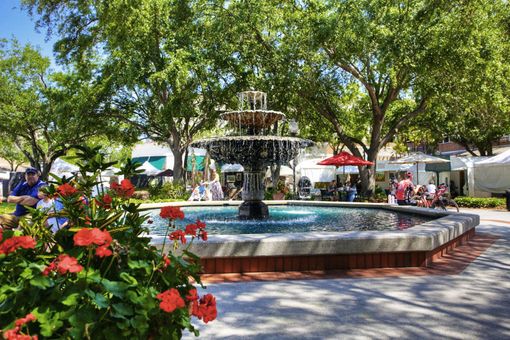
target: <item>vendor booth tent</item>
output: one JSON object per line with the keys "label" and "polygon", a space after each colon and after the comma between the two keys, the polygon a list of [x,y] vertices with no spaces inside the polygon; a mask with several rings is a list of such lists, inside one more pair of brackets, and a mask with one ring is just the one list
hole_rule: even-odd
{"label": "vendor booth tent", "polygon": [[315,158],[313,159],[305,160],[296,165],[296,176],[299,177],[304,176],[308,177],[313,184],[317,182],[329,182],[334,179],[336,179],[336,166],[330,166],[318,165],[317,163],[321,161],[324,158]]}
{"label": "vendor booth tent", "polygon": [[510,150],[509,150],[498,155],[474,163],[473,169],[474,171],[474,183],[475,189],[493,193],[505,193],[506,190],[510,190]]}

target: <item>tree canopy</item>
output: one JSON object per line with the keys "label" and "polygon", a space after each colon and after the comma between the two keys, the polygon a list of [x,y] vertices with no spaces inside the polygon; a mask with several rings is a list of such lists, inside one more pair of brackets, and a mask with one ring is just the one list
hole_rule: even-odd
{"label": "tree canopy", "polygon": [[41,170],[43,178],[46,178],[54,160],[67,152],[72,145],[84,143],[88,138],[98,135],[107,135],[111,138],[127,139],[130,134],[109,117],[110,107],[104,97],[106,93],[103,87],[94,83],[92,75],[83,71],[53,72],[49,70],[49,60],[29,45],[21,46],[15,41],[10,44],[3,40],[0,49],[0,129],[5,136],[13,142],[29,161],[31,165]]}

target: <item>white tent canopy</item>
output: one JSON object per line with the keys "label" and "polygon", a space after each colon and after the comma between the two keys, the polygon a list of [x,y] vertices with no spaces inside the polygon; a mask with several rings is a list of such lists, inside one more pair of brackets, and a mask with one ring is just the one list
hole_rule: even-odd
{"label": "white tent canopy", "polygon": [[505,193],[506,190],[510,190],[510,150],[509,150],[500,154],[474,163],[474,183],[476,189],[493,193]]}
{"label": "white tent canopy", "polygon": [[221,166],[221,172],[224,173],[238,172],[242,172],[244,171],[244,167],[242,165],[238,164],[223,164],[225,165]]}
{"label": "white tent canopy", "polygon": [[302,161],[296,167],[296,174],[299,174],[299,177],[305,176],[309,178],[312,183],[313,184],[317,182],[328,182],[336,178],[336,166],[326,166],[316,164],[325,158],[315,158]]}
{"label": "white tent canopy", "polygon": [[[283,166],[280,166],[280,173],[279,175],[283,177],[292,176],[293,176],[293,171],[290,167],[281,165]],[[266,177],[270,177],[271,175],[271,171],[269,167],[268,168],[266,172]]]}
{"label": "white tent canopy", "polygon": [[162,171],[158,169],[149,162],[147,161],[145,161],[142,165],[142,166],[137,169],[144,170],[143,174],[150,176],[158,174],[158,173]]}
{"label": "white tent canopy", "polygon": [[336,170],[336,174],[342,175],[343,174],[357,174],[359,173],[359,169],[358,166],[338,166]]}
{"label": "white tent canopy", "polygon": [[53,163],[50,172],[60,176],[61,174],[74,172],[79,171],[79,167],[73,164],[67,162],[59,158],[57,158]]}

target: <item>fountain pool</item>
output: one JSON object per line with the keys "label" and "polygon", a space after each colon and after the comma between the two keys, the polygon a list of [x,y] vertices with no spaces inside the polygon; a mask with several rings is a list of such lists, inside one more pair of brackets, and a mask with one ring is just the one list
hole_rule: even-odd
{"label": "fountain pool", "polygon": [[[474,236],[475,228],[479,223],[479,215],[436,211],[429,209],[385,204],[305,201],[265,201],[273,212],[288,206],[292,212],[297,206],[304,215],[315,210],[321,220],[325,208],[336,209],[340,212],[350,210],[353,214],[346,218],[351,221],[356,219],[356,215],[362,216],[360,227],[356,230],[345,230],[341,223],[329,222],[332,228],[325,230],[302,231],[290,232],[285,227],[282,233],[269,232],[259,233],[244,233],[250,221],[228,222],[240,226],[237,234],[211,234],[207,242],[198,241],[192,245],[191,250],[201,258],[205,273],[234,273],[276,271],[299,271],[368,268],[428,266],[436,259]],[[215,206],[229,216],[235,216],[235,210],[242,202],[238,201],[220,202],[181,202],[144,205],[143,209],[156,209],[163,206],[176,205],[189,208],[189,216],[195,216],[196,207],[206,215]],[[375,221],[365,218],[370,214],[391,216],[409,221],[410,216],[416,219],[404,229],[386,227],[381,230],[365,230],[373,225]],[[299,227],[310,228],[310,221],[297,217],[293,223]],[[153,244],[161,245],[163,237],[156,230],[153,236]],[[210,215],[213,219],[210,224],[204,216],[208,229],[214,229],[214,216]],[[171,245],[166,242],[167,251],[171,249]]]}
{"label": "fountain pool", "polygon": [[[374,231],[391,230],[403,230],[413,226],[430,221],[432,217],[420,215],[403,213],[381,209],[338,207],[318,207],[298,205],[269,205],[270,218],[263,220],[239,220],[236,206],[207,207],[187,207],[183,208],[186,218],[182,221],[176,222],[183,226],[194,222],[198,219],[206,222],[209,235],[227,235],[252,234],[314,232],[336,232],[370,230]],[[151,218],[154,222],[147,225],[151,232],[151,237],[160,237],[165,235],[167,222],[159,217],[159,209],[151,211]]]}

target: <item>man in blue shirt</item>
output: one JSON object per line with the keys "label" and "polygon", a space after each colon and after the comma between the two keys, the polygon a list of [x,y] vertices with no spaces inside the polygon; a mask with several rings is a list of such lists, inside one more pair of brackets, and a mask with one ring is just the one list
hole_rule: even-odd
{"label": "man in blue shirt", "polygon": [[7,228],[16,228],[19,222],[19,218],[29,213],[25,206],[34,208],[39,200],[38,195],[39,186],[47,184],[41,180],[39,171],[36,168],[30,167],[25,170],[25,181],[18,185],[7,198],[7,202],[12,203],[16,203],[16,210],[11,214],[6,214],[0,215],[0,226]]}

